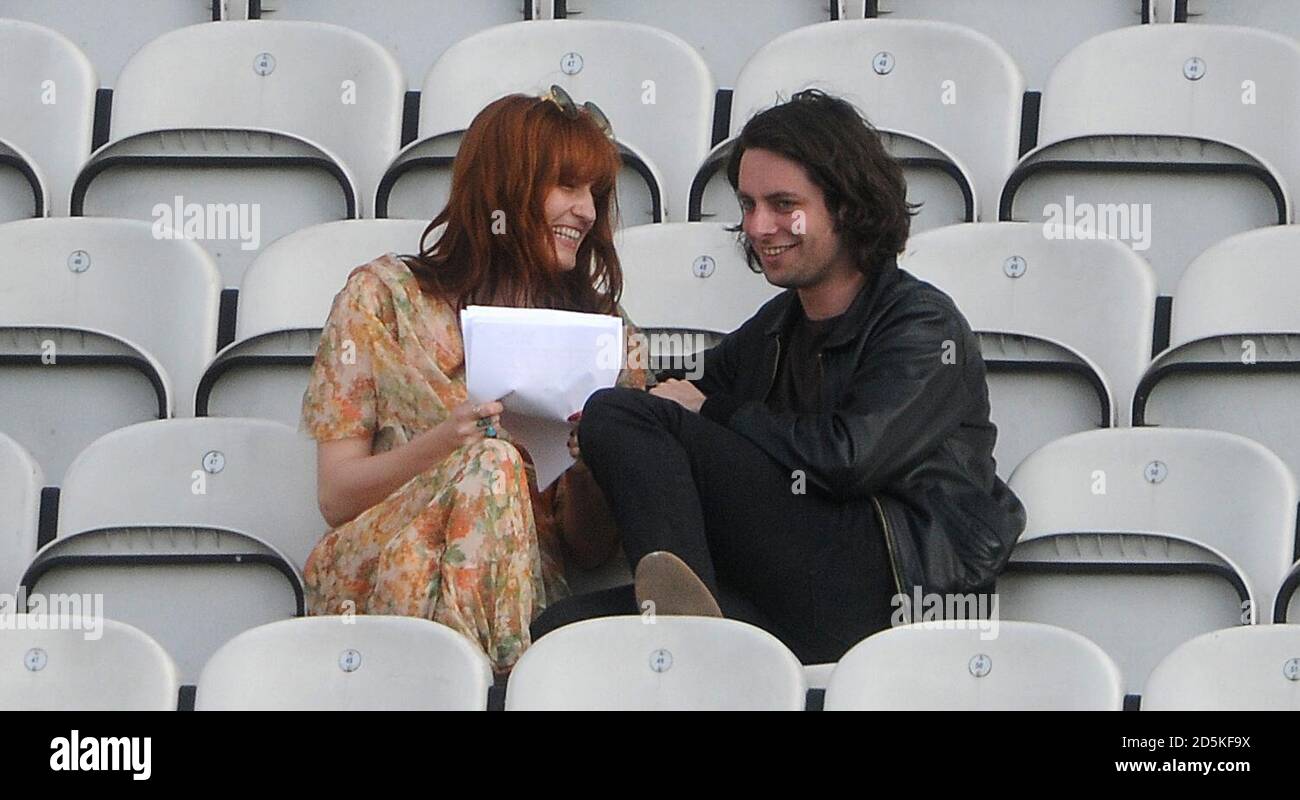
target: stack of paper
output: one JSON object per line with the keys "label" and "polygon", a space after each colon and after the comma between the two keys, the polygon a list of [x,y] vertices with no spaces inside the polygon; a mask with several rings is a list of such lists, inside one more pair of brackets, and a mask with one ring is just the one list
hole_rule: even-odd
{"label": "stack of paper", "polygon": [[545,488],[574,463],[567,449],[570,416],[581,409],[592,392],[615,385],[624,355],[621,317],[542,309],[470,306],[461,313],[469,399],[478,402],[500,400],[506,408],[501,421],[517,444],[528,451],[536,469],[539,488]]}

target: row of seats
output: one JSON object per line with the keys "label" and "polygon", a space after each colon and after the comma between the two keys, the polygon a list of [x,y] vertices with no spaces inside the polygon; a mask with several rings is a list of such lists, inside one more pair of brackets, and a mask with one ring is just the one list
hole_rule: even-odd
{"label": "row of seats", "polygon": [[[722,86],[732,86],[745,61],[762,45],[788,30],[829,20],[912,19],[951,22],[977,29],[1011,52],[1037,89],[1053,63],[1073,46],[1092,35],[1138,23],[1174,21],[1173,0],[1061,0],[1026,5],[1018,0],[715,0],[657,0],[653,3],[630,3],[625,0],[478,0],[470,5],[454,0],[390,0],[365,7],[346,0],[118,0],[107,11],[99,0],[0,0],[0,16],[20,19],[56,29],[89,55],[105,86],[113,87],[123,64],[142,44],[170,30],[211,20],[313,21],[341,25],[373,38],[395,57],[414,90],[437,56],[454,43],[488,27],[526,20],[606,20],[647,24],[667,31],[686,41],[704,58]],[[1226,12],[1207,19],[1227,24],[1255,24],[1263,28],[1287,30],[1286,21]],[[1204,21],[1207,16],[1197,9],[1189,19]]]}
{"label": "row of seats", "polygon": [[[316,506],[314,450],[309,438],[271,420],[213,419],[151,421],[110,433],[84,450],[68,470],[59,493],[44,492],[42,471],[17,443],[0,435],[0,588],[38,594],[104,594],[106,615],[138,626],[165,644],[191,682],[216,647],[244,629],[304,612],[301,566],[326,527]],[[1132,428],[1084,432],[1053,441],[1026,458],[1008,482],[1027,509],[1027,527],[996,587],[999,618],[1061,625],[1095,640],[1118,661],[1130,692],[1137,692],[1155,663],[1177,644],[1209,631],[1236,625],[1300,622],[1300,564],[1297,549],[1297,480],[1278,457],[1250,439],[1212,431],[1163,428]],[[621,558],[599,574],[571,575],[575,592],[611,585],[629,578]],[[42,512],[49,541],[38,549]]]}
{"label": "row of seats", "polygon": [[[608,617],[564,626],[533,644],[509,675],[505,710],[804,710],[809,686],[806,673],[792,653],[768,633],[736,620],[665,616],[648,623],[638,617]],[[196,689],[195,710],[485,710],[493,677],[487,660],[472,642],[443,625],[416,618],[355,616],[285,620],[250,629],[225,643],[205,664]],[[1003,622],[992,636],[976,630],[918,624],[892,628],[862,640],[833,665],[824,694],[825,710],[1122,710],[1124,696],[1118,668],[1104,650],[1083,636],[1046,624]],[[158,642],[130,625],[105,619],[100,637],[91,641],[72,618],[9,617],[0,621],[0,708],[35,710],[169,710],[176,707],[180,682],[174,662]],[[1300,624],[1214,631],[1179,645],[1162,660],[1145,685],[1142,710],[1300,710]],[[57,622],[68,629],[39,630]]]}
{"label": "row of seats", "polygon": [[[601,105],[612,119],[627,164],[618,189],[626,224],[736,217],[735,201],[720,172],[733,138],[752,114],[810,85],[843,95],[865,109],[908,174],[911,200],[923,203],[916,229],[977,220],[1051,221],[1085,206],[1136,206],[1145,219],[1124,220],[1122,236],[1145,250],[1167,295],[1190,256],[1233,232],[1293,220],[1292,188],[1300,181],[1300,154],[1284,134],[1300,117],[1300,42],[1250,27],[1134,24],[1078,43],[1051,71],[1038,109],[1017,66],[996,43],[975,30],[944,22],[876,19],[824,23],[797,28],[765,44],[744,66],[718,126],[714,78],[694,48],[667,32],[629,22],[552,20],[514,23],[484,30],[449,46],[423,80],[414,139],[403,146],[404,81],[391,54],[356,31],[324,23],[247,21],[197,25],[173,31],[143,46],[124,67],[113,94],[107,144],[91,153],[96,77],[88,60],[57,34],[22,21],[0,20],[0,38],[25,66],[0,78],[0,106],[14,110],[0,124],[0,219],[52,214],[129,216],[153,221],[177,197],[203,205],[258,205],[264,243],[313,222],[363,216],[431,218],[442,206],[461,132],[486,103],[510,91],[541,93],[552,82]],[[209,241],[232,288],[253,254],[248,241]]]}
{"label": "row of seats", "polygon": [[[1289,411],[1300,332],[1300,276],[1290,259],[1300,242],[1300,226],[1273,226],[1232,236],[1199,255],[1179,280],[1171,306],[1160,302],[1153,269],[1132,249],[1112,240],[1048,238],[1038,224],[964,223],[912,236],[899,264],[950,293],[980,336],[999,436],[996,454],[1004,478],[1032,450],[1067,433],[1129,424],[1205,428],[1237,433],[1265,443],[1300,475],[1300,425]],[[78,451],[108,431],[148,419],[197,416],[258,417],[296,426],[308,371],[333,298],[353,268],[385,252],[414,253],[427,223],[420,220],[350,220],[311,226],[269,244],[242,277],[234,313],[227,304],[227,339],[218,350],[222,288],[212,258],[193,241],[160,239],[145,222],[103,218],[24,220],[0,225],[0,400],[7,430],[34,453],[54,486]],[[646,332],[724,334],[736,328],[778,290],[747,268],[733,234],[721,223],[668,223],[622,229],[615,240],[625,273],[624,309]],[[665,352],[670,337],[651,338],[652,353]]]}

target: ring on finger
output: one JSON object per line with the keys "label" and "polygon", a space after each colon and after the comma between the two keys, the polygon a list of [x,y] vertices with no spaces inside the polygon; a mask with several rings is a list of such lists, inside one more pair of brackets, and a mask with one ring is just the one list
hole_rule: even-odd
{"label": "ring on finger", "polygon": [[484,434],[486,438],[497,438],[497,431],[494,425],[489,423],[486,427]]}

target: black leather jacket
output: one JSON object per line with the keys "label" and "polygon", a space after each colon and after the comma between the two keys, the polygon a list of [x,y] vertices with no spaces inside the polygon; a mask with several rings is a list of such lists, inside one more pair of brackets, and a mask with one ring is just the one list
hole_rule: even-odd
{"label": "black leather jacket", "polygon": [[827,338],[821,358],[823,407],[819,413],[774,413],[764,405],[778,368],[782,338],[798,295],[790,289],[765,304],[752,318],[707,353],[697,387],[708,397],[700,413],[748,437],[786,469],[803,471],[809,485],[837,499],[873,498],[891,556],[896,592],[910,596],[913,592],[964,593],[988,588],[1004,566],[1025,523],[1024,507],[996,473],[992,453],[997,430],[990,420],[985,368],[975,335],[948,295],[889,262],[859,294]]}

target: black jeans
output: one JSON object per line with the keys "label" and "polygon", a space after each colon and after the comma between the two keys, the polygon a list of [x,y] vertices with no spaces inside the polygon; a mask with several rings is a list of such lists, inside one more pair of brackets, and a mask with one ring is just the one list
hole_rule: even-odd
{"label": "black jeans", "polygon": [[[852,644],[890,625],[894,584],[885,542],[869,497],[841,502],[802,487],[799,479],[742,436],[671,401],[630,389],[605,389],[594,394],[585,406],[578,433],[583,457],[610,504],[631,566],[650,551],[667,550],[682,558],[712,590],[726,616],[750,622],[776,635],[805,663],[835,662]],[[631,586],[559,601],[540,615],[531,628],[534,638],[570,622],[600,616],[638,613]]]}

